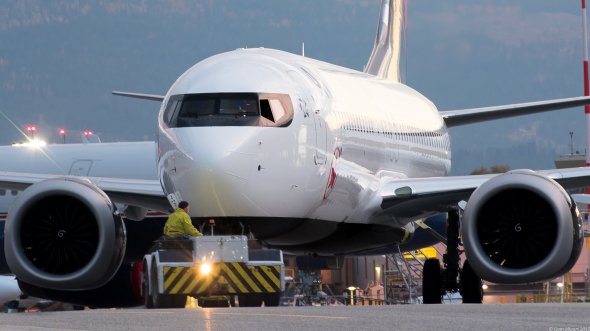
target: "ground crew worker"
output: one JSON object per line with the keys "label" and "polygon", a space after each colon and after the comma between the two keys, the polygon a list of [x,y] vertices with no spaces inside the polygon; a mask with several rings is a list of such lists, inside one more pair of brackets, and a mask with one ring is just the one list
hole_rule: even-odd
{"label": "ground crew worker", "polygon": [[188,214],[189,210],[189,205],[187,201],[182,201],[178,204],[178,208],[170,215],[165,224],[164,229],[164,235],[170,236],[174,236],[189,235],[195,237],[202,236],[202,234],[194,227]]}

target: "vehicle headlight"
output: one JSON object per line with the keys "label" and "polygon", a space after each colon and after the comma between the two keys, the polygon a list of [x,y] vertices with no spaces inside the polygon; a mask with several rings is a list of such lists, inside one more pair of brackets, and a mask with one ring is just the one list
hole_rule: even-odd
{"label": "vehicle headlight", "polygon": [[210,274],[212,270],[212,265],[209,263],[205,262],[200,265],[199,270],[200,275],[201,275],[205,276]]}

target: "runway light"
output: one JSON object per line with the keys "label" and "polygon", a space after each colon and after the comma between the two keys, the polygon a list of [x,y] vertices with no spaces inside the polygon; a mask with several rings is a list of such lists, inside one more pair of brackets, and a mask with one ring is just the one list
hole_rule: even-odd
{"label": "runway light", "polygon": [[210,274],[212,270],[212,266],[210,263],[204,262],[206,263],[202,263],[199,268],[200,275],[201,275],[205,276]]}
{"label": "runway light", "polygon": [[488,285],[487,284],[483,284],[482,287],[483,290],[487,290],[488,289]]}

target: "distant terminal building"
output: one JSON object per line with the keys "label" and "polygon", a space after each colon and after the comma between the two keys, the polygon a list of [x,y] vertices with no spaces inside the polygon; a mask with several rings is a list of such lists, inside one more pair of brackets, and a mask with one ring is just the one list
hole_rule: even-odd
{"label": "distant terminal building", "polygon": [[560,155],[560,157],[554,161],[556,169],[557,168],[558,169],[562,168],[581,167],[585,166],[585,154],[581,154],[577,151],[576,153]]}

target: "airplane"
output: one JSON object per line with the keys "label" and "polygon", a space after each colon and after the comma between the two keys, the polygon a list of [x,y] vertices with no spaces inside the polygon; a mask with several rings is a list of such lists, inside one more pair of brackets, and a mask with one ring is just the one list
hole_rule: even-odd
{"label": "airplane", "polygon": [[[113,94],[160,102],[157,139],[151,151],[157,172],[154,179],[85,173],[69,175],[0,168],[0,188],[21,191],[10,206],[4,231],[4,254],[9,272],[17,276],[21,290],[33,296],[96,306],[131,306],[141,272],[141,264],[130,262],[138,256],[127,251],[137,248],[126,239],[142,236],[146,220],[135,222],[121,219],[121,207],[130,218],[142,219],[147,210],[168,212],[182,200],[190,202],[193,222],[200,225],[214,217],[217,233],[235,234],[250,233],[264,245],[295,253],[321,256],[386,254],[398,251],[401,247],[423,247],[443,239],[447,244],[447,258],[442,268],[438,259],[427,260],[424,269],[424,303],[440,303],[443,291],[461,291],[464,302],[482,302],[481,279],[496,283],[526,283],[551,279],[568,271],[579,257],[583,241],[582,221],[576,203],[565,190],[590,185],[590,171],[582,168],[537,171],[517,170],[498,175],[449,176],[451,165],[449,129],[463,125],[590,104],[590,96],[442,112],[427,98],[400,81],[399,63],[402,0],[384,0],[374,48],[364,72],[273,49],[240,49],[212,56],[198,63],[179,76],[165,95],[119,92]],[[427,239],[419,234],[442,224],[447,227],[444,238]],[[130,156],[104,154],[119,166],[134,162]],[[459,267],[459,250],[464,251],[468,262]]]}

